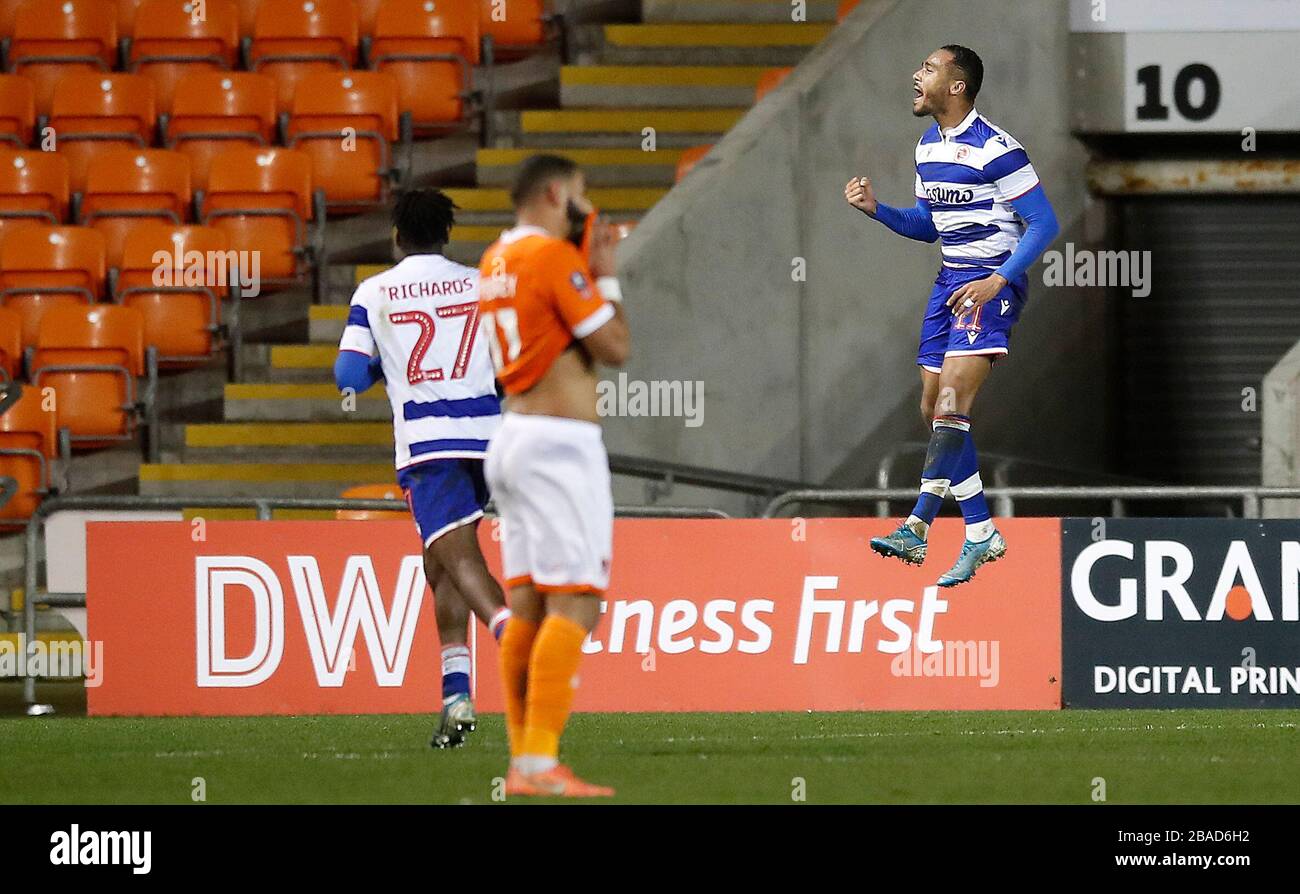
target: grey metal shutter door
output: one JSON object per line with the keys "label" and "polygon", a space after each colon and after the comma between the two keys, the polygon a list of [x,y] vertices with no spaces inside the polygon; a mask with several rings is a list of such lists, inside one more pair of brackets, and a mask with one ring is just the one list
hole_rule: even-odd
{"label": "grey metal shutter door", "polygon": [[[1120,471],[1159,481],[1193,484],[1258,484],[1260,480],[1261,382],[1271,368],[1300,338],[1300,199],[1287,197],[1215,198],[1165,197],[1124,200],[1121,210],[1124,248],[1152,252],[1151,295],[1135,298],[1128,289],[1119,290],[1116,317],[1120,332]],[[1243,409],[1245,388],[1255,389],[1255,412]]]}

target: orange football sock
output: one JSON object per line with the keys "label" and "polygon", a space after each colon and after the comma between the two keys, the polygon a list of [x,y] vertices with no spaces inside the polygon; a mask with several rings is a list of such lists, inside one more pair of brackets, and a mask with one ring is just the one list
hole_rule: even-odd
{"label": "orange football sock", "polygon": [[524,742],[525,705],[530,659],[540,626],[538,622],[526,620],[513,614],[508,620],[499,645],[499,664],[505,695],[505,710],[509,741],[512,756],[523,753],[521,749]]}
{"label": "orange football sock", "polygon": [[575,678],[582,656],[582,644],[588,633],[584,627],[564,617],[549,615],[542,624],[532,654],[528,675],[525,728],[522,748],[516,753],[533,757],[557,758],[560,737],[568,719],[574,695]]}

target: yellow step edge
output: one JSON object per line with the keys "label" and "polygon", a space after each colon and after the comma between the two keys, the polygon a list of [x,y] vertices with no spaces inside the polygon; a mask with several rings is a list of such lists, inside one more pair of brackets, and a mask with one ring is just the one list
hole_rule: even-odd
{"label": "yellow step edge", "polygon": [[755,87],[769,69],[763,66],[564,66],[561,70],[561,86],[652,87]]}
{"label": "yellow step edge", "polygon": [[747,109],[719,108],[702,109],[573,109],[553,111],[524,111],[521,116],[523,131],[531,133],[641,133],[647,126],[666,133],[720,133],[730,130],[746,113]]}
{"label": "yellow step edge", "polygon": [[224,447],[332,446],[387,446],[392,444],[393,434],[392,424],[385,422],[368,423],[346,422],[342,423],[220,423],[187,425],[185,431],[185,443],[187,447],[201,448]]}
{"label": "yellow step edge", "polygon": [[338,355],[338,348],[331,344],[313,344],[309,345],[272,345],[270,363],[271,367],[277,369],[307,369],[332,368]]}
{"label": "yellow step edge", "polygon": [[[327,383],[231,383],[226,385],[224,395],[226,400],[343,400],[342,396],[335,385]],[[387,400],[385,388],[376,387],[356,396],[361,399],[370,400]]]}
{"label": "yellow step edge", "polygon": [[477,153],[477,166],[482,167],[516,167],[535,154],[552,154],[567,158],[585,166],[653,166],[674,167],[680,159],[683,150],[665,148],[650,152],[637,149],[480,149]]}
{"label": "yellow step edge", "polygon": [[350,309],[348,305],[314,305],[309,308],[309,321],[323,322],[346,321]]}
{"label": "yellow step edge", "polygon": [[349,485],[393,480],[395,474],[391,463],[375,463],[369,464],[347,463],[336,464],[324,463],[234,463],[200,464],[142,464],[138,475],[142,482],[199,482],[210,481],[269,482],[291,481],[336,482]]}
{"label": "yellow step edge", "polygon": [[456,226],[451,232],[451,242],[456,243],[491,243],[496,241],[504,230],[503,226]]}
{"label": "yellow step edge", "polygon": [[624,47],[747,47],[813,46],[821,42],[835,27],[833,23],[805,23],[784,24],[657,24],[605,25],[605,39],[608,44]]}
{"label": "yellow step edge", "polygon": [[[648,210],[666,195],[667,190],[662,188],[595,188],[587,190],[587,195],[596,206],[605,210]],[[508,189],[469,189],[445,191],[462,210],[481,212],[511,212],[513,208]]]}

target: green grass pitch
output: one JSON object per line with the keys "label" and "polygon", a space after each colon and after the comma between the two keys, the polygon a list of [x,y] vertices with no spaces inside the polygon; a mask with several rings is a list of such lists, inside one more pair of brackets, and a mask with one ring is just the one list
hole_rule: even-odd
{"label": "green grass pitch", "polygon": [[[802,791],[808,803],[1090,803],[1099,776],[1109,803],[1300,803],[1300,775],[1295,772],[1300,711],[1126,711],[761,714],[606,714],[574,716],[565,739],[565,758],[585,777],[619,788],[618,801],[630,803],[791,803]],[[504,775],[507,756],[501,716],[485,716],[465,749],[437,753],[426,747],[433,720],[418,715],[216,719],[34,718],[0,717],[0,803],[191,803],[195,779],[202,778],[208,803],[493,803],[494,780]]]}

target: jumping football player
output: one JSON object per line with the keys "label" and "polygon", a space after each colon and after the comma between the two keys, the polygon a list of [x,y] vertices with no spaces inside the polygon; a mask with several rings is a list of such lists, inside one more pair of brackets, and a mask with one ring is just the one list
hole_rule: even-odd
{"label": "jumping football player", "polygon": [[854,177],[844,189],[847,202],[902,236],[929,243],[942,240],[942,265],[924,316],[917,362],[922,378],[921,413],[933,431],[922,474],[919,500],[911,514],[893,534],[871,540],[873,551],[919,565],[926,558],[928,530],[949,491],[957,499],[966,523],[966,539],[955,565],[938,579],[938,586],[950,587],[969,581],[981,565],[1002,558],[1008,546],[995,526],[984,495],[971,430],[970,409],[996,358],[1008,353],[1010,332],[1027,302],[1028,270],[1059,233],[1058,221],[1025,151],[1015,139],[982,116],[974,106],[984,78],[984,65],[974,50],[951,44],[931,54],[913,76],[913,115],[936,120],[916,145],[916,206],[902,211],[877,201],[870,178]]}
{"label": "jumping football player", "polygon": [[489,498],[483,468],[488,442],[502,420],[488,348],[479,335],[479,271],[452,262],[441,255],[454,223],[455,206],[447,195],[432,189],[404,192],[393,211],[393,247],[397,265],[361,283],[354,294],[335,369],[336,386],[361,394],[377,382],[385,381],[393,412],[397,474],[423,544],[426,579],[434,594],[436,619],[442,650],[443,710],[431,743],[436,748],[459,747],[477,724],[470,691],[469,614],[474,613],[499,640],[509,616],[502,589],[488,570],[478,542],[477,527]]}
{"label": "jumping football player", "polygon": [[502,521],[502,560],[513,613],[501,642],[500,660],[511,754],[506,795],[610,796],[614,790],[584,782],[558,761],[560,738],[570,712],[584,640],[596,624],[609,579],[612,550],[613,510],[609,466],[598,419],[595,363],[622,367],[629,353],[629,333],[622,312],[614,257],[615,233],[607,223],[597,225],[590,243],[590,265],[574,243],[591,211],[582,172],[568,159],[540,154],[524,163],[512,193],[518,223],[485,253],[480,269],[482,313],[499,379],[507,394],[504,421],[488,448],[487,473]]}

